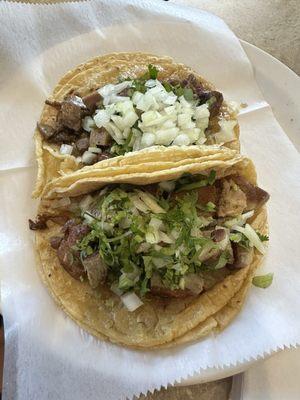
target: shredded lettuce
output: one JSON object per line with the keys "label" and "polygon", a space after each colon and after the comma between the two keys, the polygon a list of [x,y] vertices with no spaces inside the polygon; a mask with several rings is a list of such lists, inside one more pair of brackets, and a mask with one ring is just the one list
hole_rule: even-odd
{"label": "shredded lettuce", "polygon": [[[123,294],[133,291],[144,295],[149,290],[154,274],[168,288],[173,290],[183,288],[185,284],[185,276],[190,273],[196,273],[203,270],[215,270],[223,268],[233,255],[228,253],[229,240],[245,247],[253,246],[252,239],[253,233],[249,236],[249,228],[241,227],[236,227],[231,232],[227,229],[226,245],[222,241],[216,242],[211,238],[211,233],[219,224],[222,229],[222,224],[214,214],[216,206],[209,201],[205,206],[199,207],[197,190],[190,189],[184,193],[181,189],[190,185],[212,185],[215,179],[215,171],[211,171],[208,175],[201,175],[195,176],[185,175],[177,181],[171,181],[167,191],[163,190],[163,185],[157,186],[157,191],[155,196],[144,188],[138,189],[134,186],[128,185],[111,186],[108,190],[93,196],[93,201],[89,199],[83,202],[84,208],[88,208],[83,215],[84,220],[90,226],[90,231],[77,246],[83,258],[97,251],[108,268],[108,283],[116,290]],[[259,236],[254,232],[255,236],[260,242],[268,237]]]}
{"label": "shredded lettuce", "polygon": [[208,176],[200,174],[196,175],[186,174],[176,182],[176,186],[175,191],[178,192],[191,190],[210,185],[213,185],[215,181],[216,176],[216,172],[215,170],[211,170]]}

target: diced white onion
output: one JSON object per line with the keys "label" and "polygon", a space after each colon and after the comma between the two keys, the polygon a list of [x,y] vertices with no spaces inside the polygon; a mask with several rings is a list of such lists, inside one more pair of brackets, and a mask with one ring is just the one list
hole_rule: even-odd
{"label": "diced white onion", "polygon": [[[178,97],[173,91],[167,92],[161,82],[156,79],[150,79],[146,81],[146,93],[135,91],[131,98],[119,95],[120,91],[133,86],[133,81],[125,81],[115,85],[109,84],[102,87],[98,91],[103,98],[104,109],[95,111],[94,122],[97,127],[104,127],[118,145],[124,144],[130,133],[133,133],[130,140],[129,147],[135,151],[155,145],[171,146],[169,145],[186,146],[194,144],[200,145],[206,142],[205,131],[208,127],[210,114],[207,103],[197,106],[195,101],[188,101],[182,96]],[[210,136],[218,143],[228,142],[236,138],[233,129],[237,122],[233,120],[220,120],[220,132]],[[86,117],[83,122],[84,127],[88,132],[92,127],[92,121],[90,117]],[[133,127],[138,121],[138,130]],[[138,132],[133,134],[134,129]]]}
{"label": "diced white onion", "polygon": [[125,81],[115,85],[111,84],[108,84],[99,89],[98,88],[98,93],[104,98],[109,96],[118,94],[125,89],[132,86],[132,81],[128,80],[130,81]]}
{"label": "diced white onion", "polygon": [[73,150],[73,146],[71,145],[66,144],[62,144],[60,148],[60,154],[66,155],[70,155],[71,154]]}
{"label": "diced white onion", "polygon": [[98,110],[94,117],[94,121],[97,127],[100,128],[104,126],[109,123],[110,119],[110,117],[109,113],[105,110]]}
{"label": "diced white onion", "polygon": [[190,144],[190,140],[188,136],[185,134],[181,134],[179,135],[174,139],[173,144],[174,145],[182,146],[184,145],[188,145]]}
{"label": "diced white onion", "polygon": [[82,124],[82,126],[85,131],[90,132],[91,132],[92,128],[95,127],[95,122],[93,118],[89,116],[87,116],[83,119]]}
{"label": "diced white onion", "polygon": [[147,80],[145,83],[145,86],[151,88],[157,85],[157,80],[153,79],[149,79],[151,80]]}
{"label": "diced white onion", "polygon": [[141,148],[149,147],[153,145],[155,142],[155,138],[156,138],[154,134],[152,133],[144,133],[142,137],[141,138],[141,142],[140,144]]}
{"label": "diced white onion", "polygon": [[127,293],[121,296],[121,299],[123,303],[130,312],[132,312],[144,304],[141,300],[136,294],[132,292],[133,293]]}
{"label": "diced white onion", "polygon": [[176,137],[179,131],[179,129],[177,128],[169,128],[171,129],[159,130],[156,133],[156,138],[155,143],[158,144],[167,146],[171,144],[172,142]]}
{"label": "diced white onion", "polygon": [[172,105],[176,102],[177,98],[177,97],[174,93],[170,92],[163,100],[163,103],[167,105]]}
{"label": "diced white onion", "polygon": [[90,165],[94,163],[97,159],[97,155],[88,151],[85,151],[82,156],[82,162],[85,164]]}
{"label": "diced white onion", "polygon": [[265,246],[264,246],[259,237],[253,228],[248,224],[246,224],[245,227],[235,226],[234,225],[233,230],[237,231],[244,234],[249,240],[252,245],[257,248],[257,249],[261,254],[265,254],[266,250]]}
{"label": "diced white onion", "polygon": [[88,150],[89,152],[97,154],[101,154],[102,152],[101,148],[95,147],[89,147]]}
{"label": "diced white onion", "polygon": [[223,120],[219,122],[219,123],[221,130],[213,135],[214,139],[215,139],[216,143],[220,144],[221,143],[226,143],[232,141],[236,139],[236,134],[235,136],[234,128],[237,124],[237,120]]}

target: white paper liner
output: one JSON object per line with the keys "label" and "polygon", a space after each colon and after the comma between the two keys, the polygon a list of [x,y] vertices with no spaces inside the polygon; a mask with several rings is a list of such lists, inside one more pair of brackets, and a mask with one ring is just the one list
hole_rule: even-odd
{"label": "white paper liner", "polygon": [[[237,39],[222,21],[210,14],[186,7],[173,6],[162,2],[112,1],[108,1],[43,6],[0,3],[0,15],[5,15],[5,22],[0,25],[0,35],[6,55],[1,72],[0,108],[0,119],[2,134],[0,169],[2,209],[0,223],[0,252],[2,271],[2,306],[5,320],[6,338],[4,397],[17,399],[116,399],[130,397],[168,385],[197,373],[201,376],[207,368],[226,368],[248,362],[299,342],[300,332],[300,310],[298,306],[300,274],[298,264],[300,257],[299,245],[300,167],[299,155],[274,118],[271,110],[262,97],[254,80],[251,66]],[[252,157],[257,166],[260,185],[270,192],[269,214],[271,242],[263,269],[275,273],[273,285],[267,290],[253,288],[241,313],[225,331],[216,337],[212,336],[198,343],[172,350],[145,352],[128,350],[96,340],[80,329],[57,308],[40,281],[34,268],[32,237],[27,228],[27,218],[35,214],[35,204],[30,197],[35,175],[32,134],[44,100],[62,74],[85,59],[107,52],[137,50],[172,56],[177,60],[191,66],[216,85],[229,99],[249,104],[240,117],[243,152]]]}

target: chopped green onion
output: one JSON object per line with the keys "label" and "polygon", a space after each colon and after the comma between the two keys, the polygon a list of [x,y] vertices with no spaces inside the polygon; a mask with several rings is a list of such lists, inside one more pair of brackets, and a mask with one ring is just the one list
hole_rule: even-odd
{"label": "chopped green onion", "polygon": [[252,280],[253,285],[260,288],[267,288],[272,284],[273,280],[273,273],[269,273],[265,275],[255,276]]}
{"label": "chopped green onion", "polygon": [[150,79],[156,79],[158,75],[158,69],[154,66],[151,64],[149,64],[148,67],[149,75]]}

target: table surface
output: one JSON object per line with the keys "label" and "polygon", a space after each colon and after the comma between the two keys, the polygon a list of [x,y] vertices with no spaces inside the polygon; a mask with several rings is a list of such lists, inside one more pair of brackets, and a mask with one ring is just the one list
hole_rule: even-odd
{"label": "table surface", "polygon": [[[229,26],[239,38],[247,41],[264,50],[277,58],[293,70],[300,76],[300,0],[193,0],[169,0],[169,3],[179,4],[196,7],[213,13],[224,19]],[[227,378],[219,381],[188,387],[169,388],[168,390],[162,390],[146,397],[142,396],[140,400],[224,400],[228,399],[231,386],[231,378]],[[52,3],[59,2],[62,0],[16,0],[14,1],[33,3]],[[1,357],[4,355],[0,348],[0,377],[1,375]],[[2,330],[0,326],[0,340],[1,338]],[[0,346],[4,344],[0,341]]]}

